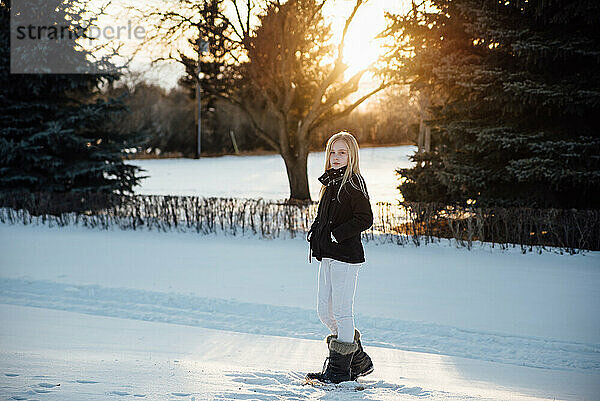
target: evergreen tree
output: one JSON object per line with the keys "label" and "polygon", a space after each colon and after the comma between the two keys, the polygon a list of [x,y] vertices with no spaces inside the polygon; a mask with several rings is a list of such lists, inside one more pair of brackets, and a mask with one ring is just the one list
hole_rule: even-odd
{"label": "evergreen tree", "polygon": [[394,36],[397,44],[390,57],[386,74],[401,77],[412,85],[412,90],[436,99],[430,109],[431,151],[414,154],[415,168],[397,170],[402,177],[401,191],[406,201],[435,201],[465,205],[474,201],[476,205],[576,208],[596,208],[600,193],[600,131],[596,119],[600,112],[600,4],[592,1],[457,0],[435,0],[415,6],[408,14],[391,16],[387,33]]}
{"label": "evergreen tree", "polygon": [[[139,167],[123,164],[122,149],[133,146],[140,139],[135,136],[120,134],[109,129],[109,119],[119,112],[124,116],[126,111],[120,99],[103,99],[100,89],[102,84],[119,79],[117,74],[10,74],[9,30],[10,26],[10,1],[1,1],[0,6],[0,93],[0,192],[13,191],[63,193],[82,193],[86,192],[123,194],[132,192],[132,188],[143,178],[135,175]],[[75,1],[56,1],[57,20],[72,24],[73,13],[68,11],[68,6]],[[86,52],[74,50],[68,57],[78,58],[83,66],[86,59]]]}

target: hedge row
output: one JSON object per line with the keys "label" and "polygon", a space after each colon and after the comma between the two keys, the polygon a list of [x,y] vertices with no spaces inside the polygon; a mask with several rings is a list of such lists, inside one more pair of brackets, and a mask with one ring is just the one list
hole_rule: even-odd
{"label": "hedge row", "polygon": [[[92,193],[5,193],[0,193],[0,221],[4,223],[67,225],[80,225],[105,229],[116,226],[122,229],[133,229],[193,231],[204,234],[221,233],[228,235],[259,235],[264,238],[294,237],[306,234],[316,214],[316,203],[301,205],[263,199],[207,198],[192,196],[137,195],[132,196]],[[523,252],[553,249],[560,252],[577,253],[581,250],[600,250],[600,210],[575,210],[508,208],[462,208],[430,203],[409,203],[396,205],[380,202],[372,206],[375,217],[373,226],[362,234],[365,241],[390,242],[402,245],[438,242],[444,238],[470,249],[476,241],[487,242],[504,248],[519,246]]]}

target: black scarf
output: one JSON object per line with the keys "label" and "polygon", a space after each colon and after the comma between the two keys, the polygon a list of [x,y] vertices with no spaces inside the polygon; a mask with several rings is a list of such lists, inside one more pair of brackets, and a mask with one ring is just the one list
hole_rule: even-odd
{"label": "black scarf", "polygon": [[341,181],[346,170],[347,166],[344,166],[339,169],[330,168],[321,176],[317,179],[325,186],[330,186],[337,183]]}

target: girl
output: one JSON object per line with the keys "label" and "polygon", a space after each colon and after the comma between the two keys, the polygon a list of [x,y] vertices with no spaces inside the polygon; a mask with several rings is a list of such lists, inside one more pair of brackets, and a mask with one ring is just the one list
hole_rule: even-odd
{"label": "girl", "polygon": [[373,372],[372,361],[362,348],[360,341],[360,333],[354,326],[353,305],[358,273],[359,269],[365,261],[360,235],[373,224],[373,217],[365,182],[360,173],[359,164],[358,143],[350,133],[341,132],[332,136],[327,142],[325,154],[325,173],[318,179],[322,184],[317,216],[306,237],[310,244],[309,255],[309,263],[312,255],[320,262],[318,277],[318,293],[317,312],[321,321],[332,333],[325,338],[330,353],[320,373],[309,373],[305,378],[336,383],[355,379]]}

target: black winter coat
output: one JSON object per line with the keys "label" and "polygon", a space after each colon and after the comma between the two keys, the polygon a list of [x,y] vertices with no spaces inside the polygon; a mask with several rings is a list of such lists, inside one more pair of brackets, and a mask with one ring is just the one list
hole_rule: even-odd
{"label": "black winter coat", "polygon": [[[365,263],[364,251],[361,241],[361,232],[371,227],[373,222],[373,216],[370,203],[360,189],[360,182],[363,179],[354,173],[339,193],[339,202],[338,198],[338,191],[346,166],[337,170],[333,169],[328,170],[318,179],[326,188],[318,207],[317,216],[309,231],[307,238],[310,244],[309,255],[309,263],[311,259],[310,253],[319,261],[325,257],[349,263]],[[331,237],[332,233],[337,242],[333,241]]]}

